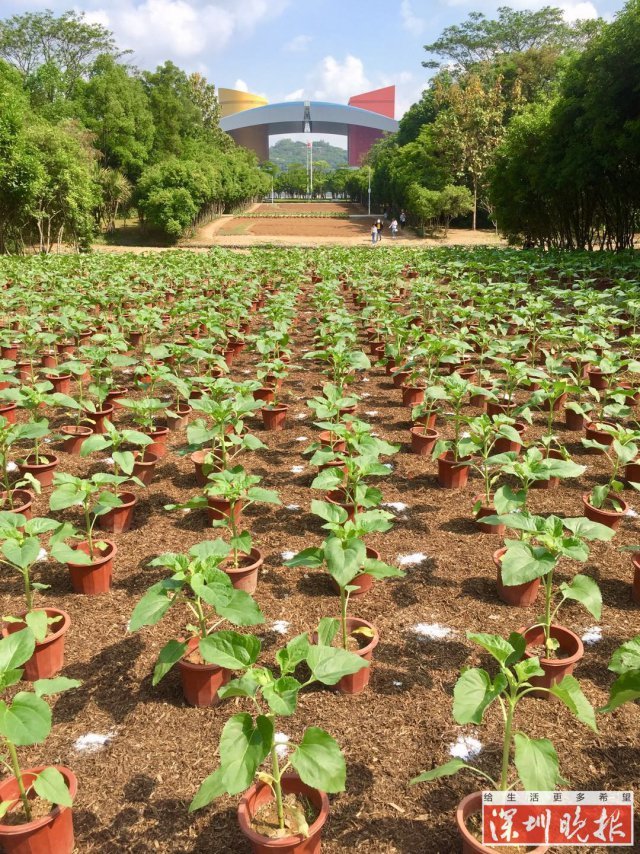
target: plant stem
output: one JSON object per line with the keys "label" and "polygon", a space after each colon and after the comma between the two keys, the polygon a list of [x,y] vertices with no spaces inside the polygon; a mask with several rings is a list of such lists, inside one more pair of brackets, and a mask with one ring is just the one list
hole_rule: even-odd
{"label": "plant stem", "polygon": [[551,613],[553,586],[553,569],[544,577],[545,593],[545,614],[544,623],[545,645],[545,651],[549,651],[551,619]]}
{"label": "plant stem", "polygon": [[27,612],[30,612],[32,609],[33,599],[33,595],[30,582],[29,571],[30,567],[25,568],[27,569],[22,570],[24,582],[24,589],[26,604]]}
{"label": "plant stem", "polygon": [[21,799],[28,822],[32,821],[32,816],[31,809],[23,781],[15,746],[11,742],[7,740],[7,745],[9,752],[11,761],[11,765],[17,784]]}
{"label": "plant stem", "polygon": [[509,700],[509,708],[506,715],[503,749],[500,785],[500,790],[505,791],[508,787],[508,776],[510,752],[512,732],[513,720],[515,709],[515,704],[513,700]]}
{"label": "plant stem", "polygon": [[280,829],[284,829],[284,818],[282,796],[281,775],[275,743],[273,743],[271,748],[273,787],[275,793],[278,819]]}
{"label": "plant stem", "polygon": [[348,650],[347,641],[347,612],[348,598],[343,587],[340,587],[341,622],[342,640],[343,649]]}

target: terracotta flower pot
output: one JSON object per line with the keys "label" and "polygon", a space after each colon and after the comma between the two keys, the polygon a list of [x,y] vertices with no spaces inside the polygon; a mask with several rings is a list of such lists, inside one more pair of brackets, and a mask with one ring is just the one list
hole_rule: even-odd
{"label": "terracotta flower pot", "polygon": [[223,565],[222,568],[230,577],[234,588],[252,594],[255,592],[258,580],[258,573],[264,562],[263,556],[259,550],[252,548],[249,555],[240,555],[240,559],[245,558],[245,564],[236,568],[227,564]]}
{"label": "terracotta flower pot", "polygon": [[106,402],[110,404],[115,408],[122,409],[120,401],[127,396],[127,389],[122,387],[118,387],[110,390],[107,394]]}
{"label": "terracotta flower pot", "polygon": [[[484,523],[480,520],[488,516],[496,515],[496,510],[492,503],[487,504],[481,503],[486,500],[485,494],[479,494],[474,497],[473,502],[474,507],[479,501],[481,505],[475,513],[476,526],[480,532],[495,534],[500,537],[504,536],[506,529],[506,525],[492,525]],[[493,499],[492,494],[489,499]]]}
{"label": "terracotta flower pot", "polygon": [[[559,642],[559,651],[563,652],[565,657],[550,659],[540,657],[540,668],[546,672],[544,676],[531,677],[529,681],[535,687],[549,688],[561,681],[565,676],[573,673],[574,668],[584,655],[584,647],[580,638],[570,630],[560,625],[552,624],[550,631],[551,637]],[[542,626],[536,626],[528,629],[520,628],[517,633],[523,634],[527,643],[527,647],[544,645],[544,630]],[[549,698],[550,694],[540,691],[529,695],[541,698]],[[525,657],[530,658],[534,656],[526,650]]]}
{"label": "terracotta flower pot", "polygon": [[401,388],[409,374],[409,371],[399,371],[393,375],[392,380],[394,387]]}
{"label": "terracotta flower pot", "polygon": [[145,449],[142,453],[138,451],[135,454],[135,460],[132,475],[138,478],[146,487],[152,482],[155,472],[155,468],[158,461],[157,455],[152,452]]}
{"label": "terracotta flower pot", "polygon": [[464,459],[456,461],[452,451],[448,451],[438,457],[437,461],[438,467],[438,484],[441,488],[454,489],[460,489],[465,487],[467,483],[469,472],[469,465],[465,463]]}
{"label": "terracotta flower pot", "polygon": [[18,345],[19,344],[15,343],[10,345],[0,347],[0,354],[3,359],[11,360],[15,362],[17,360],[18,352]]}
{"label": "terracotta flower pot", "polygon": [[490,417],[494,415],[506,414],[510,415],[515,405],[514,403],[510,403],[497,401],[487,400],[486,405],[486,409],[487,413]]}
{"label": "terracotta flower pot", "polygon": [[[75,846],[72,813],[72,808],[57,805],[46,815],[28,823],[16,824],[6,824],[0,819],[0,845],[5,854],[72,854]],[[19,787],[16,779],[13,775],[0,782],[0,801],[17,801],[10,811],[19,807]],[[72,798],[77,794],[77,779],[71,770],[63,766],[54,766],[63,776]],[[37,775],[49,766],[39,766],[22,770],[21,777],[24,788],[29,788]]]}
{"label": "terracotta flower pot", "polygon": [[631,595],[632,601],[640,605],[640,555],[636,554],[632,556],[632,561],[634,569],[634,575],[632,584]]}
{"label": "terracotta flower pot", "polygon": [[275,388],[271,386],[264,386],[260,388],[253,391],[254,400],[259,400],[264,402],[269,403],[273,402],[275,395]]}
{"label": "terracotta flower pot", "polygon": [[337,436],[329,430],[322,430],[318,435],[318,439],[323,447],[331,448],[334,452],[339,453],[346,451],[346,442]]}
{"label": "terracotta flower pot", "polygon": [[203,449],[193,453],[190,458],[194,465],[195,477],[197,485],[203,487],[208,483],[207,474],[212,471],[218,471],[222,470],[222,460],[213,454],[213,461],[209,464],[205,464],[205,459],[210,452]]}
{"label": "terracotta flower pot", "polygon": [[436,424],[438,414],[437,410],[427,413],[415,419],[413,426],[422,426],[430,429],[434,429]]}
{"label": "terracotta flower pot", "polygon": [[287,413],[289,406],[281,404],[273,407],[265,407],[260,410],[266,431],[283,431]]}
{"label": "terracotta flower pot", "polygon": [[343,489],[339,488],[327,492],[324,499],[330,503],[339,505],[341,507],[347,512],[349,521],[354,521],[356,510],[361,510],[362,508],[358,507],[357,509],[355,504],[346,501],[346,496]]}
{"label": "terracotta flower pot", "polygon": [[[614,436],[612,434],[600,428],[604,425],[615,427],[612,422],[604,421],[590,422],[585,423],[585,434],[587,439],[595,441],[603,445],[608,446],[612,445]],[[596,448],[592,448],[587,450],[591,454],[602,454],[605,452]]]}
{"label": "terracotta flower pot", "polygon": [[[519,453],[522,447],[522,442],[516,442],[501,436],[496,441],[494,445],[494,452],[497,454],[511,452]],[[524,422],[517,421],[512,425],[521,437],[524,435],[527,426]]]}
{"label": "terracotta flower pot", "polygon": [[625,472],[624,479],[627,485],[631,483],[640,483],[640,461],[636,460],[627,464],[625,467]]}
{"label": "terracotta flower pot", "polygon": [[164,458],[168,451],[167,445],[169,433],[169,427],[157,427],[150,431],[142,431],[153,440],[145,449],[155,454],[160,459]]}
{"label": "terracotta flower pot", "polygon": [[508,605],[519,607],[525,607],[534,603],[537,598],[541,580],[537,578],[519,585],[505,585],[502,580],[502,559],[508,549],[504,547],[494,552],[493,558],[497,571],[497,592],[500,599]]}
{"label": "terracotta flower pot", "polygon": [[[469,402],[472,407],[477,408],[486,409],[488,404],[488,400],[486,396],[478,393],[470,395]],[[483,383],[480,387],[488,390],[492,388],[492,384]]]}
{"label": "terracotta flower pot", "polygon": [[[106,544],[101,550],[94,545],[94,561],[90,564],[76,564],[72,562],[67,562],[68,567],[74,592],[89,595],[95,595],[109,592],[112,586],[113,566],[113,560],[117,551],[115,544],[110,541],[102,541]],[[77,550],[89,555],[89,545],[87,541],[82,541],[76,546]]]}
{"label": "terracotta flower pot", "polygon": [[613,374],[604,374],[598,367],[590,367],[588,371],[589,386],[599,391],[607,389],[609,385],[609,381]]}
{"label": "terracotta flower pot", "polygon": [[[51,631],[42,642],[36,642],[34,652],[29,660],[25,663],[23,678],[27,681],[35,681],[39,679],[52,677],[59,673],[63,666],[64,660],[65,636],[71,624],[71,620],[69,614],[61,610],[47,607],[34,610],[45,611],[48,618],[62,618],[50,626]],[[26,612],[17,615],[19,622],[4,624],[2,628],[2,635],[5,637],[24,628],[26,624],[22,621]]]}
{"label": "terracotta flower pot", "polygon": [[[230,519],[232,515],[231,506],[231,502],[225,499],[213,496],[207,497],[207,514],[209,522],[217,521],[223,519]],[[238,500],[233,507],[233,520],[237,523],[240,518],[244,504],[243,500]]]}
{"label": "terracotta flower pot", "polygon": [[[350,599],[367,593],[371,588],[373,584],[373,577],[367,573],[363,572],[353,578],[349,585],[359,588],[350,592]],[[374,560],[380,560],[380,554],[374,549],[366,546],[366,558]],[[340,589],[339,586],[331,576],[331,585],[333,590],[338,594]]]}
{"label": "terracotta flower pot", "polygon": [[46,458],[47,462],[35,463],[35,455],[31,454],[21,463],[17,464],[21,475],[29,473],[38,481],[43,488],[47,488],[51,486],[53,482],[54,473],[59,463],[58,457],[47,451],[46,454],[40,455]]}
{"label": "terracotta flower pot", "polygon": [[93,434],[93,430],[89,427],[81,425],[66,425],[61,427],[60,432],[66,437],[62,442],[62,450],[67,453],[74,455],[80,455],[81,449],[85,439]]}
{"label": "terracotta flower pot", "polygon": [[[539,480],[535,481],[531,484],[531,488],[536,489],[548,490],[558,488],[561,478],[554,476],[544,480]],[[547,458],[559,460],[565,459],[559,450],[551,449],[548,454]]]}
{"label": "terracotta flower pot", "polygon": [[17,408],[17,404],[14,402],[4,402],[0,401],[0,417],[5,418],[8,423],[12,424],[16,424]]}
{"label": "terracotta flower pot", "polygon": [[586,420],[584,415],[567,408],[565,408],[565,426],[567,430],[574,431],[582,431],[585,427]]}
{"label": "terracotta flower pot", "polygon": [[185,699],[189,705],[200,708],[217,705],[220,701],[218,694],[219,689],[229,681],[232,675],[231,671],[210,663],[192,663],[186,659],[199,645],[199,637],[189,639],[189,648],[186,654],[179,662],[179,669],[183,693]]}
{"label": "terracotta flower pot", "polygon": [[[553,403],[552,408],[553,412],[557,412],[563,409],[565,405],[567,397],[567,393],[562,393]],[[552,403],[548,400],[544,400],[541,405],[541,410],[545,412],[549,412]]]}
{"label": "terracotta flower pot", "polygon": [[310,826],[307,838],[298,835],[276,839],[269,838],[255,832],[251,826],[252,819],[261,806],[273,800],[274,796],[270,787],[264,783],[256,783],[248,789],[243,796],[238,807],[238,821],[241,832],[250,843],[253,854],[270,854],[275,851],[279,854],[321,854],[321,833],[329,813],[329,801],[326,794],[303,783],[296,775],[284,775],[282,779],[282,789],[285,794],[294,793],[310,801],[318,812],[318,816]]}
{"label": "terracotta flower pot", "polygon": [[13,506],[11,507],[7,501],[7,491],[0,492],[0,509],[5,511],[23,515],[29,521],[32,517],[32,504],[35,496],[29,491],[24,489],[11,490],[11,497]]}
{"label": "terracotta flower pot", "polygon": [[71,390],[72,375],[70,374],[58,375],[53,375],[45,374],[45,379],[52,383],[53,388],[53,392],[57,393],[70,394]]}
{"label": "terracotta flower pot", "polygon": [[[462,842],[462,854],[495,854],[496,849],[482,843],[467,829],[466,822],[473,815],[481,812],[482,808],[482,792],[474,792],[464,798],[459,804],[456,811],[456,822]],[[532,849],[528,849],[529,854],[545,854],[550,848],[546,845],[541,845]]]}
{"label": "terracotta flower pot", "polygon": [[[346,694],[353,695],[361,693],[369,683],[371,671],[371,667],[365,667],[353,674],[342,677],[337,684],[337,688],[341,693]],[[366,661],[371,662],[374,649],[375,649],[379,642],[379,636],[376,628],[370,623],[362,619],[355,618],[347,618],[347,630],[349,633],[358,628],[368,628],[373,632],[373,636],[365,647],[353,651]]]}
{"label": "terracotta flower pot", "polygon": [[181,404],[177,408],[173,407],[173,411],[177,414],[173,415],[168,412],[166,417],[167,421],[168,429],[173,431],[181,429],[187,426],[192,411],[192,407],[185,404]]}
{"label": "terracotta flower pot", "polygon": [[582,498],[585,516],[590,520],[607,526],[615,530],[619,528],[620,522],[625,515],[628,508],[627,503],[618,495],[614,496],[611,492],[608,497],[615,497],[615,499],[622,507],[621,511],[617,511],[613,509],[594,508],[589,502],[590,494],[583,494]]}
{"label": "terracotta flower pot", "polygon": [[414,454],[425,456],[430,456],[432,451],[440,434],[434,429],[428,428],[421,426],[415,426],[410,429],[411,441],[411,449]]}
{"label": "terracotta flower pot", "polygon": [[420,404],[424,401],[425,393],[424,387],[406,385],[402,385],[401,389],[402,391],[402,405],[412,407]]}
{"label": "terracotta flower pot", "polygon": [[105,402],[103,405],[103,409],[92,412],[88,410],[85,410],[89,420],[93,423],[93,433],[100,434],[106,433],[106,428],[104,424],[105,419],[111,420],[114,409],[113,405]]}
{"label": "terracotta flower pot", "polygon": [[121,506],[112,509],[103,515],[99,516],[97,520],[98,527],[106,531],[114,533],[123,533],[129,530],[132,522],[134,507],[137,502],[137,498],[134,493],[127,491],[118,492],[119,497],[123,502]]}

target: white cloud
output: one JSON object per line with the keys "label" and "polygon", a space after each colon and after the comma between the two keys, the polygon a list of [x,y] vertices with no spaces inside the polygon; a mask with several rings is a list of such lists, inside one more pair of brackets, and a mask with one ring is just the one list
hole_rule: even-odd
{"label": "white cloud", "polygon": [[418,35],[424,30],[424,20],[415,14],[410,0],[402,0],[400,7],[400,13],[404,29],[414,34]]}
{"label": "white cloud", "polygon": [[234,0],[218,0],[204,4],[196,0],[114,0],[104,6],[93,9],[88,15],[89,20],[101,23],[113,31],[119,45],[134,52],[134,61],[144,66],[153,66],[167,59],[194,64],[196,59],[220,53],[232,40],[252,31],[267,18],[279,15],[288,4],[289,0],[245,0],[241,5]]}
{"label": "white cloud", "polygon": [[304,52],[312,40],[311,36],[305,34],[301,34],[296,36],[284,45],[284,50],[291,52]]}
{"label": "white cloud", "polygon": [[249,92],[249,88],[247,83],[242,79],[238,78],[233,85],[233,89],[244,92]]}
{"label": "white cloud", "polygon": [[315,84],[313,99],[345,102],[352,96],[371,89],[371,84],[364,71],[364,65],[361,59],[349,54],[342,62],[331,55],[326,56],[312,74]]}
{"label": "white cloud", "polygon": [[559,7],[563,12],[563,16],[566,21],[570,23],[578,20],[595,19],[599,17],[599,13],[593,3],[581,1],[583,2],[560,3]]}
{"label": "white cloud", "polygon": [[[304,88],[299,88],[285,95],[283,99],[285,101],[298,101],[304,99]],[[297,416],[299,420],[306,418],[306,413],[302,413]]]}

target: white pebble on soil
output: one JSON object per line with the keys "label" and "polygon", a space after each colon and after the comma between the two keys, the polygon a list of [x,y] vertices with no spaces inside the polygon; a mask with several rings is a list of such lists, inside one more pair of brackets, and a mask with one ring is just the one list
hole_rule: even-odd
{"label": "white pebble on soil", "polygon": [[305,471],[305,467],[300,465],[296,465],[291,468],[291,472],[295,474],[299,474]]}
{"label": "white pebble on soil", "polygon": [[449,752],[451,756],[466,760],[470,759],[478,755],[482,749],[482,745],[479,740],[471,736],[465,736],[459,735],[455,743],[449,745]]}
{"label": "white pebble on soil", "polygon": [[298,436],[300,437],[296,437],[296,441],[300,442],[304,442],[308,441],[308,437],[304,436]]}
{"label": "white pebble on soil", "polygon": [[602,630],[600,626],[592,626],[586,630],[581,639],[584,643],[588,645],[592,645],[602,640]]}
{"label": "white pebble on soil", "polygon": [[398,563],[403,566],[410,566],[417,565],[424,562],[428,557],[426,554],[420,552],[412,554],[400,555],[398,557]]}
{"label": "white pebble on soil", "polygon": [[290,505],[286,505],[286,509],[291,510],[298,510],[300,509],[300,505],[296,504],[288,504]]}
{"label": "white pebble on soil", "polygon": [[287,634],[289,629],[290,623],[285,620],[277,620],[272,624],[271,629],[275,632],[283,635]]}
{"label": "white pebble on soil", "polygon": [[441,640],[452,634],[453,630],[450,628],[437,623],[432,624],[424,623],[418,623],[412,627],[412,631],[419,636],[434,640]]}
{"label": "white pebble on soil", "polygon": [[303,412],[302,412],[297,415],[297,419],[299,420],[303,420],[307,418],[307,413]]}
{"label": "white pebble on soil", "polygon": [[375,417],[379,414],[378,410],[369,410],[371,411],[366,411],[365,414],[370,417]]}
{"label": "white pebble on soil", "polygon": [[408,509],[408,505],[402,502],[386,502],[381,505],[384,507],[389,508],[397,512],[401,512]]}
{"label": "white pebble on soil", "polygon": [[40,548],[38,555],[36,559],[37,562],[44,561],[48,558],[48,553],[44,548]]}
{"label": "white pebble on soil", "polygon": [[12,461],[11,461],[7,463],[6,468],[6,472],[11,473],[12,473],[18,470],[18,467],[16,463]]}
{"label": "white pebble on soil", "polygon": [[638,517],[638,515],[637,511],[633,510],[632,508],[628,508],[625,515],[631,517]]}
{"label": "white pebble on soil", "polygon": [[98,751],[109,743],[113,738],[116,732],[110,732],[106,734],[90,733],[78,738],[74,744],[74,749],[77,751],[81,751],[93,753]]}
{"label": "white pebble on soil", "polygon": [[297,553],[293,551],[287,550],[288,551],[283,551],[281,554],[282,559],[286,561],[291,560]]}

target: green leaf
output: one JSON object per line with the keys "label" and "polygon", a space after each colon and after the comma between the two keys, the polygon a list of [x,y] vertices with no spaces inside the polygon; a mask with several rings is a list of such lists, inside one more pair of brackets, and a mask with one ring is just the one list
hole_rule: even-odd
{"label": "green leaf", "polygon": [[504,676],[499,683],[501,673],[496,679],[496,685],[493,684],[489,675],[485,670],[477,668],[471,668],[462,673],[458,679],[454,688],[453,716],[457,723],[461,724],[472,723],[480,724],[485,711],[503,689],[506,683]]}
{"label": "green leaf", "polygon": [[203,781],[189,806],[189,812],[193,812],[202,808],[208,805],[217,798],[226,793],[227,789],[224,780],[224,768],[220,767]]}
{"label": "green leaf", "polygon": [[564,526],[578,537],[589,540],[610,541],[616,533],[613,529],[600,523],[594,522],[584,517],[578,517],[574,518],[567,518],[563,519]]}
{"label": "green leaf", "polygon": [[2,543],[1,549],[8,562],[21,570],[27,569],[37,560],[40,549],[40,543],[35,537],[26,539],[21,546],[13,540],[7,540]]}
{"label": "green leaf", "polygon": [[413,785],[422,782],[429,782],[444,777],[454,775],[463,768],[468,767],[465,762],[458,758],[454,758],[446,763],[423,773],[411,779],[410,783]]}
{"label": "green leaf", "polygon": [[31,693],[19,692],[8,706],[4,704],[0,705],[0,733],[16,746],[27,746],[43,742],[49,734],[51,727],[51,711],[47,703],[42,699]]}
{"label": "green leaf", "polygon": [[582,691],[577,679],[571,675],[567,675],[558,683],[551,686],[551,693],[562,701],[579,720],[597,733],[597,728],[594,709]]}
{"label": "green leaf", "polygon": [[217,609],[220,616],[225,618],[235,625],[242,626],[251,626],[264,623],[264,616],[255,600],[245,591],[232,589],[227,602],[223,604],[219,601]]}
{"label": "green leaf", "polygon": [[334,685],[344,676],[353,674],[369,666],[369,662],[356,654],[343,649],[323,646],[310,645],[307,655],[307,662],[312,672],[314,679],[326,685]]}
{"label": "green leaf", "polygon": [[35,694],[39,697],[62,693],[82,685],[82,681],[62,676],[49,679],[39,679],[33,683],[33,687]]}
{"label": "green leaf", "polygon": [[607,705],[598,710],[602,713],[610,712],[627,702],[631,702],[640,699],[640,671],[635,670],[623,673],[616,679],[611,687],[609,699]]}
{"label": "green leaf", "polygon": [[273,490],[270,490],[258,487],[252,487],[247,491],[247,496],[250,501],[277,505],[281,504],[281,502],[277,492]]}
{"label": "green leaf", "polygon": [[473,642],[481,646],[495,658],[500,664],[504,665],[507,661],[515,652],[514,646],[508,641],[498,635],[491,634],[467,632],[467,638]]}
{"label": "green leaf", "polygon": [[509,546],[502,560],[501,574],[503,583],[508,586],[512,586],[522,584],[544,576],[554,569],[557,561],[555,556],[542,547],[530,545],[521,541]]}
{"label": "green leaf", "polygon": [[519,776],[525,790],[530,791],[551,791],[555,790],[559,781],[559,767],[557,755],[552,743],[547,739],[531,739],[523,733],[517,732],[514,736],[515,750],[514,761]]}
{"label": "green leaf", "polygon": [[307,659],[310,646],[308,634],[305,632],[295,637],[289,641],[284,649],[279,650],[276,654],[276,660],[280,668],[283,675],[294,672],[296,666]]}
{"label": "green leaf", "polygon": [[129,623],[129,631],[136,631],[145,626],[157,624],[172,605],[173,599],[169,597],[167,587],[165,582],[159,582],[151,587],[135,607]]}
{"label": "green leaf", "polygon": [[255,727],[251,715],[243,712],[230,718],[225,725],[221,734],[219,750],[225,787],[228,794],[232,795],[243,791],[251,785],[257,769],[267,756],[271,748],[273,737],[273,723],[264,715],[257,715]]}
{"label": "green leaf", "polygon": [[312,787],[328,793],[344,792],[346,776],[346,766],[344,758],[338,744],[328,733],[316,727],[309,727],[305,732],[301,741],[290,757],[291,764],[297,771],[302,781]]}
{"label": "green leaf", "polygon": [[265,685],[262,693],[272,712],[277,715],[289,716],[295,711],[297,703],[297,696],[302,686],[300,682],[291,676],[282,676],[273,683]]}
{"label": "green leaf", "polygon": [[187,642],[182,642],[172,639],[164,646],[160,652],[153,672],[152,685],[156,686],[172,668],[185,654],[188,648]]}
{"label": "green leaf", "polygon": [[620,674],[636,670],[640,671],[640,634],[630,640],[624,643],[614,651],[608,666],[608,669],[615,673]]}
{"label": "green leaf", "polygon": [[35,648],[35,639],[32,631],[28,627],[8,635],[0,639],[0,674],[19,668],[31,658]]}
{"label": "green leaf", "polygon": [[229,697],[254,697],[257,691],[260,686],[258,682],[255,678],[252,671],[248,671],[239,678],[231,680],[225,685],[218,690],[218,694],[221,699]]}
{"label": "green leaf", "polygon": [[73,802],[70,792],[63,776],[57,768],[52,767],[48,767],[38,774],[33,783],[34,790],[40,798],[51,803],[65,807],[71,807]]}
{"label": "green leaf", "polygon": [[517,678],[520,683],[529,682],[532,677],[537,676],[543,676],[544,672],[540,666],[538,657],[532,657],[515,663],[514,668]]}
{"label": "green leaf", "polygon": [[285,567],[295,567],[302,566],[310,568],[317,568],[323,565],[324,561],[324,553],[321,548],[310,547],[301,551],[292,558],[283,562]]}
{"label": "green leaf", "polygon": [[560,590],[564,599],[571,599],[580,602],[591,615],[597,620],[601,618],[602,600],[601,592],[596,582],[591,578],[585,575],[580,574],[575,576],[569,584],[564,583],[560,585]]}
{"label": "green leaf", "polygon": [[133,453],[129,451],[113,451],[112,457],[117,466],[127,475],[132,474],[135,462],[135,457]]}
{"label": "green leaf", "polygon": [[507,514],[524,506],[526,501],[526,492],[523,490],[514,491],[508,485],[504,485],[497,490],[494,497],[494,505],[498,514]]}
{"label": "green leaf", "polygon": [[46,638],[48,626],[48,619],[46,611],[40,610],[34,610],[27,613],[24,619],[27,626],[32,631],[37,642],[41,642]]}
{"label": "green leaf", "polygon": [[333,618],[322,618],[319,623],[317,631],[318,639],[318,644],[321,646],[331,646],[332,642],[336,635],[340,627],[340,620]]}
{"label": "green leaf", "polygon": [[199,645],[201,655],[205,661],[232,670],[243,670],[256,662],[260,653],[261,645],[260,640],[252,635],[242,635],[232,631],[219,631],[201,639]]}

